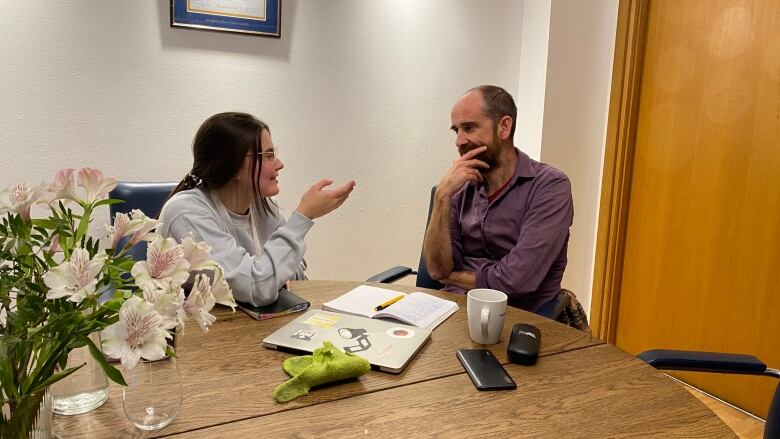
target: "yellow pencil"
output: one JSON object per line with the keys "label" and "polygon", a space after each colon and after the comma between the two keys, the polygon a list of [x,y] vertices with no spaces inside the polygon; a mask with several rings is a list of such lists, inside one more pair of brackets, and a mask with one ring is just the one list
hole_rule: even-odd
{"label": "yellow pencil", "polygon": [[398,296],[393,298],[375,307],[375,311],[380,311],[384,309],[397,302],[405,297],[405,295],[400,295]]}

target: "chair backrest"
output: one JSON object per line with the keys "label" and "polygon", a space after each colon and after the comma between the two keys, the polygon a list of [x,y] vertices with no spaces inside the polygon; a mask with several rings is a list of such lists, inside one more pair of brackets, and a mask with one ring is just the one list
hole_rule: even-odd
{"label": "chair backrest", "polygon": [[[417,271],[416,286],[423,288],[436,289],[441,289],[445,286],[431,277],[427,270],[427,266],[424,257],[421,253]],[[426,231],[429,223],[436,190],[436,186],[431,187],[428,214],[426,222]]]}
{"label": "chair backrest", "polygon": [[[637,353],[637,357],[656,369],[690,371],[768,376],[780,379],[780,370],[768,368],[764,362],[754,356],[746,354],[658,349],[653,349]],[[780,438],[780,384],[776,388],[768,411],[764,428],[764,438]]]}
{"label": "chair backrest", "polygon": [[563,292],[563,290],[551,300],[543,305],[536,313],[542,316],[556,321],[560,315],[571,302],[570,296]]}
{"label": "chair backrest", "polygon": [[[111,223],[113,224],[116,213],[129,213],[134,209],[138,209],[145,213],[148,217],[156,218],[159,214],[165,202],[170,194],[176,186],[178,182],[131,182],[119,181],[115,189],[110,192],[109,197],[115,199],[120,199],[125,202],[110,205]],[[146,256],[146,243],[142,242],[135,245],[130,251],[130,255],[136,260],[143,260]]]}

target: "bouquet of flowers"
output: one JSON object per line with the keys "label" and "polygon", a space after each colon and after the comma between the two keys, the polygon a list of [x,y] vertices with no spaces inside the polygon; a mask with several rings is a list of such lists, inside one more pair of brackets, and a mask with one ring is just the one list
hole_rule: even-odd
{"label": "bouquet of flowers", "polygon": [[[86,346],[111,380],[126,385],[121,372],[106,360],[106,355],[120,359],[124,369],[133,368],[140,359],[157,360],[174,353],[167,342],[175,331],[182,331],[186,320],[193,319],[205,332],[216,319],[209,311],[218,303],[235,308],[235,302],[220,266],[208,258],[210,247],[189,237],[179,242],[153,233],[158,222],[137,209],[129,214],[117,213],[112,226],[106,226],[103,240],[90,236],[91,217],[97,208],[122,201],[105,198],[117,183],[95,168],[61,169],[52,182],[33,187],[23,182],[0,192],[0,390],[4,403],[13,405],[68,376],[81,366],[66,368],[68,355],[72,349]],[[148,241],[147,259],[134,262],[127,251],[139,241]],[[101,330],[102,346],[96,346],[88,335]],[[37,219],[31,214],[40,208],[48,213]],[[184,285],[192,287],[185,298]]]}

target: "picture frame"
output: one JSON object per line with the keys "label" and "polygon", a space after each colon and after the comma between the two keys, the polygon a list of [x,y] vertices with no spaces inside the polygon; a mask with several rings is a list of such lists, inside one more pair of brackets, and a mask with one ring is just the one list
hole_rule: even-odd
{"label": "picture frame", "polygon": [[178,27],[214,31],[237,33],[279,38],[281,34],[281,0],[170,0],[170,25],[174,28]]}

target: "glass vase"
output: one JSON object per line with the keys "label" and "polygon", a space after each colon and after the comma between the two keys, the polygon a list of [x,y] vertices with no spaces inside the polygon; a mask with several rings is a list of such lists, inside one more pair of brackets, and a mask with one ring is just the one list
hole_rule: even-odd
{"label": "glass vase", "polygon": [[[84,364],[84,366],[76,372],[52,385],[52,404],[54,413],[62,415],[72,415],[84,413],[96,409],[106,402],[109,395],[108,380],[100,365],[91,355],[87,346],[80,348],[74,349],[68,354],[67,368]],[[99,332],[93,332],[89,337],[97,346],[101,346],[101,342]]]}
{"label": "glass vase", "polygon": [[171,423],[177,415],[181,406],[183,395],[183,390],[175,356],[155,361],[141,361],[132,369],[123,371],[128,386],[123,387],[123,403],[126,416],[138,428],[144,430],[154,430],[162,428]]}
{"label": "glass vase", "polygon": [[19,439],[23,438],[40,439],[49,439],[51,435],[53,414],[50,387],[18,400],[3,400],[0,418],[0,439]]}

